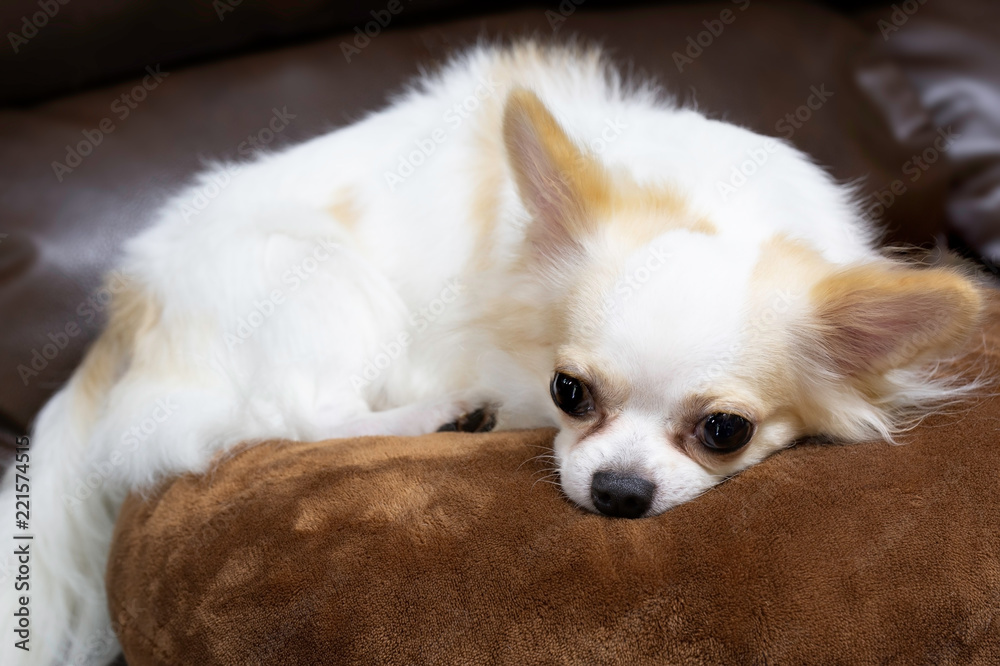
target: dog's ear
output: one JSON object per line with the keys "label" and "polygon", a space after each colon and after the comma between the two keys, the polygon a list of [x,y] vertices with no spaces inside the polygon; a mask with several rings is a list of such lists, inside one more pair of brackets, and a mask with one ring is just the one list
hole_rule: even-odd
{"label": "dog's ear", "polygon": [[814,334],[808,344],[817,345],[824,365],[843,375],[856,377],[904,367],[919,361],[946,357],[958,351],[978,322],[984,299],[973,281],[950,269],[920,269],[889,265],[851,267],[837,272],[818,282],[812,290],[813,314],[811,324]]}
{"label": "dog's ear", "polygon": [[534,220],[529,236],[544,254],[560,253],[581,239],[592,227],[594,220],[593,211],[609,196],[609,185],[606,172],[596,160],[577,147],[535,93],[517,88],[509,96],[504,110],[503,132],[506,149],[521,199]]}

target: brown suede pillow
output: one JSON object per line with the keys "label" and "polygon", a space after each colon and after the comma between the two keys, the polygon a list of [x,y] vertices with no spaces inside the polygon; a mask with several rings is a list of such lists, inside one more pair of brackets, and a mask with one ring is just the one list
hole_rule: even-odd
{"label": "brown suede pillow", "polygon": [[[108,567],[108,588],[112,615],[129,665],[374,663],[381,664],[563,663],[888,664],[1000,663],[1000,399],[990,397],[964,412],[930,418],[899,447],[878,442],[849,446],[805,444],[783,452],[686,505],[645,521],[612,520],[587,513],[571,505],[545,475],[552,430],[475,435],[444,433],[418,438],[372,438],[314,443],[269,442],[223,460],[205,477],[181,477],[145,498],[131,496],[121,513]],[[995,365],[1000,334],[1000,308],[994,305],[980,362]]]}

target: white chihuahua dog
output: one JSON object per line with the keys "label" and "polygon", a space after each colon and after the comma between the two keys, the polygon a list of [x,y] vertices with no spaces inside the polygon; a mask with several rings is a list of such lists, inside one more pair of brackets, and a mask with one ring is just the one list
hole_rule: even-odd
{"label": "white chihuahua dog", "polygon": [[[116,652],[102,581],[115,518],[124,496],[175,474],[204,471],[215,455],[241,442],[271,438],[314,440],[364,435],[423,435],[452,422],[469,429],[558,426],[554,452],[563,491],[583,508],[616,517],[652,516],[691,498],[804,436],[821,435],[846,441],[893,436],[910,418],[969,390],[969,383],[941,370],[975,329],[984,297],[974,280],[953,269],[910,267],[881,253],[850,192],[791,146],[666,102],[652,85],[624,82],[596,50],[542,47],[527,41],[511,48],[479,47],[417,82],[387,108],[353,125],[241,166],[220,166],[162,208],[154,225],[130,243],[110,322],[71,380],[40,412],[31,443],[31,574],[25,590],[3,584],[3,664],[98,664]],[[733,168],[764,153],[767,160],[740,189],[723,191]],[[14,511],[15,473],[4,480],[3,510]],[[30,652],[12,647],[27,623]],[[10,614],[28,596],[29,622]],[[216,196],[205,206],[193,206],[208,188]]]}

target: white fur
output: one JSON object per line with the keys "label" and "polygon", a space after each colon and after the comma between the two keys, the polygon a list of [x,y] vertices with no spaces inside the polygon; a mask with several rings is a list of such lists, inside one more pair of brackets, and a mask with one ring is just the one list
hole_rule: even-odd
{"label": "white fur", "polygon": [[[720,231],[717,238],[678,229],[652,242],[672,257],[634,292],[617,288],[606,294],[614,313],[601,323],[594,351],[644,389],[599,443],[571,451],[577,435],[565,427],[556,443],[564,489],[573,500],[590,509],[589,476],[604,463],[640,464],[657,476],[656,512],[698,494],[721,479],[666,443],[662,416],[694,389],[734,375],[732,351],[741,347],[750,313],[742,306],[761,243],[781,232],[810,244],[830,262],[843,264],[877,259],[872,232],[861,223],[847,193],[798,151],[782,142],[747,184],[725,199],[717,186],[766,141],[759,135],[676,106],[647,86],[629,87],[591,53],[541,54],[498,76],[499,50],[480,47],[420,81],[388,107],[348,127],[243,165],[204,211],[191,216],[190,204],[211,173],[164,205],[153,226],[129,243],[123,271],[162,306],[161,320],[137,352],[152,371],[125,373],[102,399],[96,414],[73,415],[77,378],[56,395],[37,419],[32,440],[32,653],[12,650],[11,580],[2,585],[3,664],[100,664],[113,655],[102,577],[114,518],[123,495],[175,474],[203,470],[215,454],[245,440],[276,438],[313,440],[358,434],[423,434],[488,401],[500,403],[499,428],[566,425],[547,394],[556,348],[510,354],[476,325],[486,305],[508,290],[540,303],[557,299],[561,286],[514,273],[513,262],[530,221],[504,161],[497,234],[489,242],[492,264],[477,273],[466,264],[478,237],[471,219],[472,195],[482,177],[476,162],[483,132],[499,133],[498,110],[514,84],[534,90],[573,137],[611,167],[625,169],[639,182],[669,182]],[[440,128],[447,137],[414,173],[390,189],[385,174]],[[649,260],[649,247],[618,256],[611,240],[594,239],[588,252],[618,262],[617,275],[632,275]],[[351,384],[400,332],[414,341],[360,392]],[[232,337],[274,289],[284,298],[244,342],[234,345]],[[81,502],[70,499],[90,472],[106,468],[116,451],[122,452],[93,495]],[[348,228],[328,208],[347,188],[361,219]],[[794,433],[780,422],[765,433],[779,449]],[[477,96],[484,97],[466,119],[448,110]],[[10,473],[0,503],[12,508]],[[748,465],[771,451],[757,451]],[[215,175],[234,170],[220,164]]]}

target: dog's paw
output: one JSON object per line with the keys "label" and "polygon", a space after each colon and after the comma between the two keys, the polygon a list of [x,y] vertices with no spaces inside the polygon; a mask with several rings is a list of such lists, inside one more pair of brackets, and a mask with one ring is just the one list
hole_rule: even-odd
{"label": "dog's paw", "polygon": [[495,426],[497,421],[496,414],[496,409],[491,405],[486,405],[470,412],[461,414],[455,421],[443,425],[438,428],[438,432],[466,432],[470,433],[483,432],[490,432]]}

